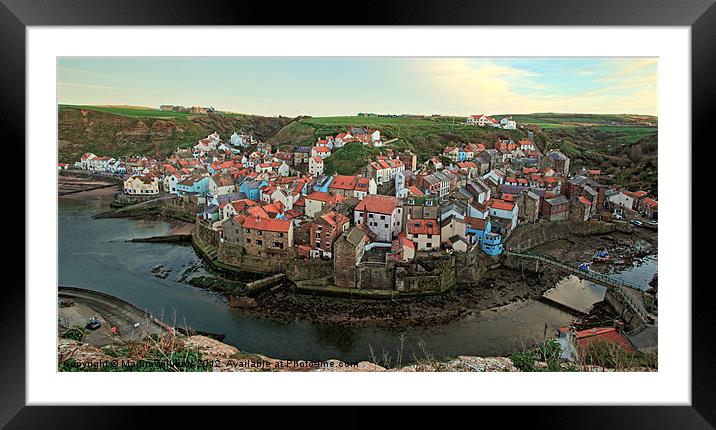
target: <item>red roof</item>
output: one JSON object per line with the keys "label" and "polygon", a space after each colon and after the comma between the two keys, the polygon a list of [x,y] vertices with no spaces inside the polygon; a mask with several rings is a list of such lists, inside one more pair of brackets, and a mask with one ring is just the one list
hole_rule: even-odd
{"label": "red roof", "polygon": [[260,206],[250,206],[246,212],[252,217],[254,218],[258,217],[259,218],[269,218],[268,214],[264,208]]}
{"label": "red roof", "polygon": [[243,227],[249,229],[253,229],[265,231],[280,232],[287,233],[291,226],[292,222],[290,220],[270,219],[264,218],[248,217],[244,222]]}
{"label": "red roof", "polygon": [[367,195],[355,208],[356,211],[364,211],[385,214],[392,214],[396,207],[401,205],[401,199],[392,196],[380,195],[374,194],[376,195]]}
{"label": "red roof", "polygon": [[584,196],[580,196],[578,200],[582,203],[587,206],[590,206],[591,204],[591,202]]}
{"label": "red roof", "polygon": [[415,248],[415,246],[413,242],[406,237],[404,233],[401,233],[400,237],[399,235],[399,240],[402,246],[406,248],[416,249]]}
{"label": "red roof", "polygon": [[605,328],[593,328],[577,332],[576,337],[579,348],[585,348],[590,344],[598,340],[617,344],[623,347],[628,352],[634,352],[634,348],[625,336],[619,332],[615,327],[609,327]]}
{"label": "red roof", "polygon": [[370,182],[370,178],[360,178],[357,183],[355,189],[358,190],[368,190]]}
{"label": "red roof", "polygon": [[340,213],[333,211],[331,211],[321,216],[321,218],[331,225],[336,225],[341,226],[349,221],[348,217]]}
{"label": "red roof", "polygon": [[487,219],[483,219],[471,217],[465,217],[465,222],[472,228],[478,230],[485,230],[487,222]]}
{"label": "red roof", "polygon": [[423,196],[424,194],[420,189],[413,185],[413,186],[408,187],[408,190],[411,195],[416,196]]}
{"label": "red roof", "polygon": [[437,220],[431,219],[411,219],[408,223],[407,228],[407,232],[411,234],[439,234],[440,229]]}
{"label": "red roof", "polygon": [[329,188],[339,189],[346,190],[354,190],[358,182],[359,178],[356,176],[336,175],[333,179],[329,185]]}
{"label": "red roof", "polygon": [[490,207],[500,210],[512,211],[514,207],[514,203],[509,202],[499,199],[490,199],[487,204]]}
{"label": "red roof", "polygon": [[643,204],[652,208],[656,208],[658,207],[658,203],[657,201],[647,197],[642,200]]}
{"label": "red roof", "polygon": [[317,153],[326,153],[330,152],[330,149],[328,147],[324,146],[318,146],[314,148]]}

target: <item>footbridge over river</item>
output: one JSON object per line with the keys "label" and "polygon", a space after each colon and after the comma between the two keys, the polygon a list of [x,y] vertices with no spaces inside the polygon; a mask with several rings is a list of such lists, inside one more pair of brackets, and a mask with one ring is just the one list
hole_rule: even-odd
{"label": "footbridge over river", "polygon": [[[645,308],[642,300],[635,297],[635,293],[641,294],[641,290],[635,285],[620,280],[598,272],[581,270],[578,266],[543,255],[524,252],[505,251],[504,255],[521,259],[526,259],[562,270],[578,277],[595,283],[607,287],[607,295],[606,300],[615,299],[621,306],[623,311],[628,311],[632,317],[639,320],[630,324],[633,329],[639,328],[653,320]],[[614,306],[616,303],[612,302],[611,304],[619,311],[619,306]]]}

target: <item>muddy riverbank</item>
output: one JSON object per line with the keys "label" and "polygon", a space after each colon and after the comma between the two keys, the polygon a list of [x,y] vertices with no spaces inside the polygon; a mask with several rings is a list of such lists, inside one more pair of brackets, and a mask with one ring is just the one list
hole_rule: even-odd
{"label": "muddy riverbank", "polygon": [[592,270],[604,273],[611,273],[616,272],[639,265],[644,258],[657,253],[658,247],[658,233],[652,230],[636,227],[632,233],[614,232],[602,235],[584,236],[574,236],[545,243],[529,250],[534,253],[548,255],[564,261],[568,261],[577,264],[585,262],[590,262],[597,251],[607,251],[611,257],[608,262],[592,264]]}
{"label": "muddy riverbank", "polygon": [[236,310],[248,315],[282,321],[302,320],[316,324],[341,325],[369,325],[392,328],[402,330],[408,327],[438,325],[456,321],[483,311],[497,308],[511,304],[535,300],[558,281],[561,275],[554,272],[535,274],[523,277],[520,271],[500,268],[491,271],[477,284],[472,286],[462,285],[442,295],[413,297],[390,300],[367,300],[308,295],[295,292],[290,283],[286,283],[282,289],[273,293],[264,294],[256,298],[255,307]]}

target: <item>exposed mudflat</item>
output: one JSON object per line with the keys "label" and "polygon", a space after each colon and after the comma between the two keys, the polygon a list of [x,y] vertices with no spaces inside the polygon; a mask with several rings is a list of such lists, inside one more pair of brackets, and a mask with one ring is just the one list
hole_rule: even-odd
{"label": "exposed mudflat", "polygon": [[289,285],[277,292],[257,297],[256,307],[239,311],[255,316],[284,321],[305,320],[315,323],[326,324],[372,325],[393,327],[399,330],[411,326],[423,326],[448,323],[478,312],[520,302],[535,300],[554,284],[562,275],[550,272],[540,274],[526,273],[524,277],[520,271],[500,268],[490,272],[475,286],[458,286],[446,294],[431,296],[415,297],[393,300],[366,300],[306,295],[293,292]]}

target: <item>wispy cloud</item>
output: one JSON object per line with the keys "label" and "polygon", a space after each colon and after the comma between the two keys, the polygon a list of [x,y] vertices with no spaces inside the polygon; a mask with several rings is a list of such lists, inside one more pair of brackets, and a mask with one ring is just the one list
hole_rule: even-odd
{"label": "wispy cloud", "polygon": [[[526,68],[494,63],[490,61],[472,61],[468,59],[439,60],[426,61],[420,71],[427,76],[421,76],[415,80],[424,83],[424,90],[437,96],[441,94],[450,96],[466,109],[475,113],[508,113],[551,112],[634,113],[657,114],[657,90],[656,59],[639,59],[633,60],[617,59],[582,68],[578,67],[569,68],[565,67],[557,73],[539,73]],[[565,87],[568,80],[572,83],[569,92]]]}

